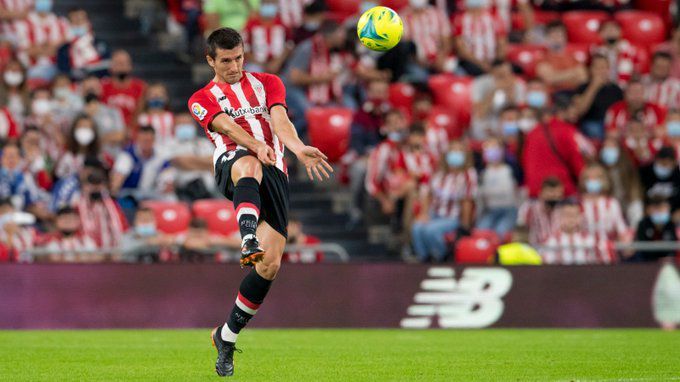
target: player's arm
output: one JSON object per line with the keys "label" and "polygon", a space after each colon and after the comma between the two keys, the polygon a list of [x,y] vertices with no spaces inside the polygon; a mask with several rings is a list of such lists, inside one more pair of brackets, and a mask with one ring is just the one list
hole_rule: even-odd
{"label": "player's arm", "polygon": [[273,150],[263,142],[257,140],[249,134],[239,125],[233,121],[233,119],[224,113],[220,113],[211,121],[210,128],[215,132],[226,135],[237,144],[246,148],[255,153],[260,161],[266,165],[275,165],[276,161],[276,157]]}
{"label": "player's arm", "polygon": [[295,129],[288,117],[284,106],[278,104],[270,107],[270,115],[276,136],[282,141],[285,146],[289,148],[304,165],[311,180],[314,180],[315,177],[322,181],[324,178],[330,178],[329,172],[333,172],[332,167],[326,162],[327,158],[321,151],[314,147],[305,145],[299,138]]}

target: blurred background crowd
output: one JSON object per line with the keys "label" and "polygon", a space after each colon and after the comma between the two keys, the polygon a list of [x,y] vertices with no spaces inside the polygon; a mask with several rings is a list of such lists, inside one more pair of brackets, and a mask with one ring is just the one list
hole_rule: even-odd
{"label": "blurred background crowd", "polygon": [[[289,261],[321,262],[325,255],[311,246],[321,239],[348,236],[382,246],[346,247],[352,256],[428,262],[434,261],[570,264],[607,264],[675,256],[680,214],[680,28],[676,28],[677,2],[620,0],[396,0],[379,2],[398,11],[404,22],[403,41],[388,53],[370,51],[358,42],[355,25],[361,13],[379,3],[367,1],[315,0],[114,0],[134,22],[134,36],[172,53],[170,61],[154,64],[151,80],[135,69],[136,61],[150,57],[145,50],[127,51],[122,29],[112,33],[116,44],[99,37],[98,28],[110,16],[74,0],[0,0],[0,223],[0,261],[203,261],[208,254],[220,261],[231,261],[240,244],[232,207],[219,195],[212,177],[212,145],[185,109],[188,96],[212,77],[204,60],[204,36],[217,27],[228,26],[243,31],[247,70],[277,73],[286,84],[288,111],[300,135],[327,153],[337,169],[335,184],[314,190],[332,196],[345,195],[340,207],[300,200],[312,207],[291,220],[289,242],[303,249],[286,255]],[[162,71],[168,64],[189,68],[185,80]],[[330,215],[342,216],[342,232],[334,235]],[[290,181],[309,191],[311,184],[299,180],[293,164]],[[167,85],[175,79],[190,85],[186,90]],[[655,248],[632,245],[646,242],[671,244]]]}

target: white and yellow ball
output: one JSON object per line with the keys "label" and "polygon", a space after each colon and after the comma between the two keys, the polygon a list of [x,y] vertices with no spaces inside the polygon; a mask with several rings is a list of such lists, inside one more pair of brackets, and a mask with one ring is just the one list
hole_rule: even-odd
{"label": "white and yellow ball", "polygon": [[358,36],[361,42],[367,47],[372,50],[379,51],[386,51],[394,47],[400,41],[403,31],[403,24],[401,18],[395,11],[390,8],[382,6],[376,6],[363,13],[358,22],[357,27]]}

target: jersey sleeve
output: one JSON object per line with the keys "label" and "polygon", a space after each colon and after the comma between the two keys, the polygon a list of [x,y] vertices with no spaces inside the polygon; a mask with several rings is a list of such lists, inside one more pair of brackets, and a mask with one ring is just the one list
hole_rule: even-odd
{"label": "jersey sleeve", "polygon": [[276,105],[283,105],[287,110],[286,99],[286,93],[284,84],[278,76],[269,74],[265,77],[263,83],[265,89],[267,106],[269,110]]}
{"label": "jersey sleeve", "polygon": [[193,118],[206,130],[210,130],[210,125],[213,119],[218,115],[224,112],[219,105],[213,98],[209,97],[202,91],[198,91],[189,99],[188,106],[190,112]]}

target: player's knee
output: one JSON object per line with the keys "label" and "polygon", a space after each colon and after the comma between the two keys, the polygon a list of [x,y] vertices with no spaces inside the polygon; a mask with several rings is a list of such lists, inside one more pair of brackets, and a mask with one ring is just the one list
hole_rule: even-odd
{"label": "player's knee", "polygon": [[258,273],[264,278],[269,280],[273,280],[276,276],[281,266],[280,260],[270,262],[265,262],[258,264],[259,266]]}
{"label": "player's knee", "polygon": [[262,166],[260,161],[256,158],[252,156],[245,156],[237,160],[232,169],[232,177],[235,184],[239,179],[244,178],[254,178],[260,183],[262,179]]}

